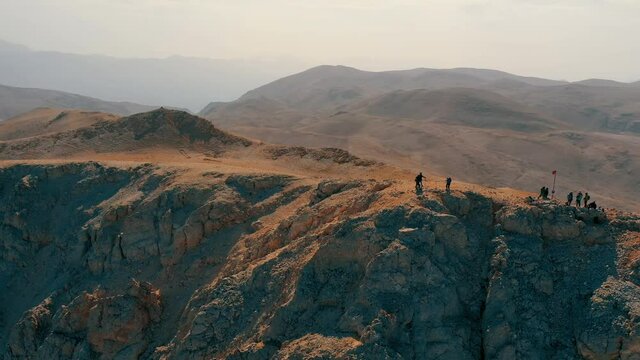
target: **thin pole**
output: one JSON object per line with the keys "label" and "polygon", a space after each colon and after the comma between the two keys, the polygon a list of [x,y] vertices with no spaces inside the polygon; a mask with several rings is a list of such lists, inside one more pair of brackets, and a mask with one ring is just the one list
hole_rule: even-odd
{"label": "thin pole", "polygon": [[554,179],[552,189],[552,199],[556,198],[555,197],[555,188],[557,173],[557,171],[554,171]]}

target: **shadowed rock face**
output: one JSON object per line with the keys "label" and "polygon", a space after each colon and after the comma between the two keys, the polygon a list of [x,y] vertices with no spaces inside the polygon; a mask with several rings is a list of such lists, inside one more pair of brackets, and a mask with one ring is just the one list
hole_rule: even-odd
{"label": "shadowed rock face", "polygon": [[318,182],[277,174],[202,173],[195,181],[184,177],[183,170],[155,167],[111,168],[94,162],[59,165],[20,165],[0,169],[0,345],[5,359],[129,359],[134,358],[171,359],[316,359],[339,358],[374,359],[547,359],[551,358],[632,359],[640,352],[640,217],[571,208],[549,203],[509,204],[471,192],[429,192],[416,197],[401,193],[393,182],[331,180]]}

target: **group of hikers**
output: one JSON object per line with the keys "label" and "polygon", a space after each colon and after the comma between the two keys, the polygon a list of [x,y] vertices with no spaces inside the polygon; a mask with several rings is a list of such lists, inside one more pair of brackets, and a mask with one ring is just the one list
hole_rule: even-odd
{"label": "group of hikers", "polygon": [[[588,202],[591,198],[588,192],[585,192],[584,196],[583,193],[579,191],[575,198],[576,202],[576,207],[581,207],[597,209],[597,205],[594,200],[594,202]],[[567,206],[571,206],[574,199],[574,197],[573,192],[570,192],[567,196],[567,200],[566,204]]]}
{"label": "group of hikers", "polygon": [[[584,194],[580,191],[575,197],[575,207],[581,207],[593,209],[597,209],[597,205],[595,201],[589,202],[591,198],[588,192]],[[540,190],[538,198],[539,199],[541,198],[545,200],[549,198],[549,191],[548,187],[543,186]],[[574,199],[574,193],[570,192],[567,196],[567,200],[565,205],[572,206]]]}
{"label": "group of hikers", "polygon": [[540,190],[540,192],[538,198],[539,199],[541,198],[546,200],[547,199],[549,198],[549,191],[548,187],[544,187],[544,185]]}
{"label": "group of hikers", "polygon": [[[423,181],[426,177],[421,172],[416,176],[415,181],[415,185],[416,191],[422,191],[423,189]],[[449,192],[451,188],[452,178],[450,177],[446,177],[445,189],[448,193]]]}
{"label": "group of hikers", "polygon": [[[584,195],[581,191],[575,196],[575,207],[582,207],[592,209],[597,209],[597,205],[595,201],[589,202],[592,199],[587,191]],[[420,172],[415,178],[415,188],[417,192],[423,192],[423,180],[427,178]],[[540,190],[539,194],[538,199],[549,199],[549,188],[544,186]],[[568,206],[572,206],[574,199],[574,195],[571,191],[567,196],[567,201],[565,204]],[[448,193],[451,189],[452,178],[447,176],[445,184],[445,189]],[[555,190],[551,192],[555,194]]]}

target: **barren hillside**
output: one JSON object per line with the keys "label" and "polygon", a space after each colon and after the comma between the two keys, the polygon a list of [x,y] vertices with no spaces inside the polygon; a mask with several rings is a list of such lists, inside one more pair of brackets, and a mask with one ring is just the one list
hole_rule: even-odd
{"label": "barren hillside", "polygon": [[374,158],[416,171],[421,169],[433,174],[491,186],[506,186],[532,190],[552,185],[551,171],[558,170],[557,195],[564,199],[568,192],[587,191],[606,205],[634,211],[640,210],[640,180],[633,174],[640,173],[640,139],[636,129],[640,122],[640,93],[634,86],[604,86],[600,81],[572,84],[519,77],[505,73],[472,69],[434,70],[424,69],[390,72],[366,72],[351,68],[323,66],[284,78],[249,92],[237,101],[208,108],[204,115],[223,129],[268,142],[302,146],[331,146],[345,149],[359,156]]}
{"label": "barren hillside", "polygon": [[563,82],[514,75],[494,70],[472,69],[463,68],[442,70],[421,68],[417,69],[398,71],[370,72],[344,66],[319,66],[303,72],[280,79],[251,91],[239,99],[243,100],[258,97],[264,97],[280,101],[294,108],[316,111],[329,110],[358,100],[396,90],[428,89],[432,90],[456,87],[479,88],[490,88],[498,85],[505,81],[525,86],[548,86],[564,84]]}
{"label": "barren hillside", "polygon": [[0,122],[0,140],[14,140],[72,130],[88,126],[101,121],[113,121],[119,118],[117,115],[106,113],[75,110],[44,108],[39,108],[32,111],[19,115],[7,120]]}
{"label": "barren hillside", "polygon": [[432,120],[442,123],[492,129],[507,129],[519,131],[534,132],[562,128],[563,124],[557,121],[544,118],[525,106],[505,97],[489,91],[483,90],[460,88],[454,88],[445,90],[399,90],[366,100],[346,111],[353,112],[363,112],[370,115],[392,118],[424,120]]}
{"label": "barren hillside", "polygon": [[[640,125],[640,89],[635,85],[595,79],[572,83],[519,76],[494,70],[472,69],[418,69],[398,71],[370,72],[342,66],[320,66],[272,82],[246,93],[240,100],[263,98],[275,100],[295,109],[313,113],[330,114],[361,101],[401,90],[444,90],[449,91],[453,88],[464,88],[496,92],[513,101],[528,107],[530,111],[540,117],[554,120],[586,130],[637,133]],[[200,115],[212,117],[211,108]]]}
{"label": "barren hillside", "polygon": [[578,209],[553,202],[527,200],[530,193],[455,182],[451,192],[444,192],[442,178],[431,177],[424,192],[413,191],[413,173],[357,157],[339,149],[312,149],[261,144],[220,131],[204,120],[178,111],[160,110],[30,138],[1,141],[0,184],[0,284],[0,350],[6,359],[36,358],[59,359],[335,359],[405,359],[634,358],[640,349],[639,287],[640,216],[616,211]]}

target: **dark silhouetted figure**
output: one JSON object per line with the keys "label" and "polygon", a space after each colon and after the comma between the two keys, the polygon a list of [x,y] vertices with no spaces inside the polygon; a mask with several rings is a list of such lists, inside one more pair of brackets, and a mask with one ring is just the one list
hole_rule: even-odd
{"label": "dark silhouetted figure", "polygon": [[597,205],[595,201],[590,203],[589,203],[587,207],[589,209],[597,209]]}
{"label": "dark silhouetted figure", "polygon": [[539,194],[538,199],[542,198],[543,199],[548,199],[549,193],[549,189],[546,187],[542,187],[540,190],[540,196]]}
{"label": "dark silhouetted figure", "polygon": [[573,201],[573,192],[570,192],[567,196],[567,201],[566,205],[571,206],[571,205]]}
{"label": "dark silhouetted figure", "polygon": [[450,191],[451,183],[452,183],[452,179],[451,177],[447,177],[446,182],[446,191]]}
{"label": "dark silhouetted figure", "polygon": [[423,184],[422,182],[425,177],[425,175],[424,177],[421,171],[416,177],[415,179],[416,185],[415,184],[416,190],[422,190],[423,188]]}
{"label": "dark silhouetted figure", "polygon": [[578,192],[578,193],[576,197],[576,207],[581,207],[582,203],[583,196],[582,192]]}
{"label": "dark silhouetted figure", "polygon": [[587,207],[588,205],[589,200],[591,199],[589,194],[587,191],[584,196],[584,207]]}

